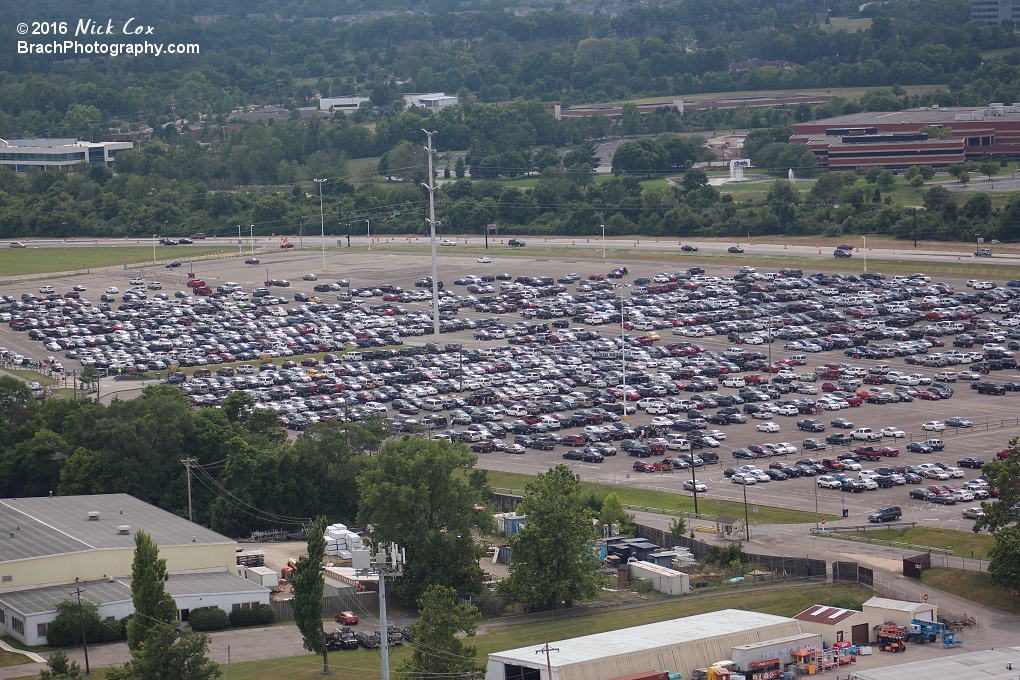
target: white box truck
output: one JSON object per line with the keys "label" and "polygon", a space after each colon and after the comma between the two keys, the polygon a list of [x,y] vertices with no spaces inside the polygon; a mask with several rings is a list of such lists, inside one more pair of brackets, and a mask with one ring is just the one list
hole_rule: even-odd
{"label": "white box truck", "polygon": [[771,659],[779,659],[781,670],[787,664],[793,662],[792,652],[804,648],[822,649],[822,635],[815,633],[803,633],[801,634],[733,647],[731,653],[731,658],[739,671],[747,672],[750,667],[750,663],[763,661]]}

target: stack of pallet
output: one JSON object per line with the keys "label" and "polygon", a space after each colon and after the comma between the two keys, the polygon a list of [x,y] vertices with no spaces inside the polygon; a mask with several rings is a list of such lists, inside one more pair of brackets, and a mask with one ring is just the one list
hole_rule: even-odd
{"label": "stack of pallet", "polygon": [[356,533],[349,530],[346,525],[338,523],[329,526],[326,530],[326,552],[327,556],[339,557],[345,559],[352,559],[352,550],[364,549],[364,545],[361,537]]}
{"label": "stack of pallet", "polygon": [[261,567],[265,565],[265,553],[261,550],[245,550],[237,553],[237,564],[247,567]]}

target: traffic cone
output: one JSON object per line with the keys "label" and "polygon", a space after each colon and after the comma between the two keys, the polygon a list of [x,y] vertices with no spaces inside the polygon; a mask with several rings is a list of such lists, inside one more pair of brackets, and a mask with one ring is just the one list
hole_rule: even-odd
{"label": "traffic cone", "polygon": [[788,249],[787,248],[787,246],[785,243],[784,245],[784,250]]}

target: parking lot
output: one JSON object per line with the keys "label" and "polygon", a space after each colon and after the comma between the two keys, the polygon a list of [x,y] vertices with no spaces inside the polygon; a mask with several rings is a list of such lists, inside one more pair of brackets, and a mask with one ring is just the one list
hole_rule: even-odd
{"label": "parking lot", "polygon": [[[692,281],[683,266],[636,262],[534,258],[493,248],[490,264],[443,248],[438,271],[446,292],[441,304],[444,351],[377,352],[381,346],[420,346],[432,340],[429,289],[414,284],[432,272],[426,253],[328,252],[326,273],[319,252],[291,251],[260,254],[256,265],[239,258],[195,263],[193,282],[204,281],[212,296],[188,287],[188,268],[120,270],[5,287],[0,343],[11,360],[56,360],[66,372],[82,370],[81,360],[93,361],[110,374],[143,371],[153,379],[165,379],[176,365],[182,374],[171,377],[199,405],[215,405],[234,389],[248,390],[261,407],[274,408],[295,431],[321,419],[387,415],[397,428],[421,429],[429,414],[451,420],[455,410],[466,411],[471,425],[434,422],[433,433],[474,428],[473,440],[499,439],[511,449],[516,436],[578,435],[622,415],[624,365],[630,406],[651,397],[666,406],[653,416],[641,408],[614,427],[630,426],[634,432],[589,433],[587,445],[601,438],[618,452],[601,462],[565,461],[585,479],[681,492],[691,469],[634,471],[635,461],[660,462],[663,454],[637,459],[620,450],[656,420],[658,433],[691,440],[712,429],[724,434],[692,451],[717,453],[720,460],[694,469],[707,497],[760,504],[814,511],[838,515],[844,507],[858,524],[879,505],[900,505],[904,520],[949,527],[970,527],[961,512],[978,500],[942,505],[908,497],[909,490],[932,485],[961,486],[981,473],[967,467],[962,477],[853,492],[818,488],[818,476],[735,485],[724,471],[744,465],[795,464],[803,458],[832,459],[869,441],[803,451],[803,439],[864,428],[902,430],[903,437],[884,436],[870,446],[898,448],[899,456],[860,462],[864,469],[943,462],[951,466],[967,456],[989,461],[1017,431],[1017,392],[978,394],[972,380],[956,379],[952,396],[933,401],[919,396],[938,373],[969,371],[978,356],[950,366],[906,364],[952,350],[953,340],[967,332],[976,342],[955,351],[981,354],[994,362],[978,379],[1003,386],[1020,379],[1011,356],[1020,332],[1013,319],[1020,305],[1006,281],[968,286],[962,281],[895,283],[890,279],[812,281],[792,274],[782,278],[718,265]],[[545,470],[573,448],[554,443],[550,450],[528,447],[524,453],[479,452],[482,467],[532,473]],[[735,459],[733,450],[768,444],[790,443],[798,452],[769,458]],[[208,366],[213,374],[223,361],[252,367],[252,374],[194,379],[191,374]],[[21,301],[48,284],[60,295],[83,286],[79,300]],[[971,420],[971,426],[925,432],[922,424],[955,416]],[[908,452],[908,443],[940,437],[946,448],[930,453]],[[746,423],[722,422],[718,412],[738,395],[731,407],[746,416]],[[758,419],[748,410],[770,404],[791,414]],[[825,424],[825,432],[801,432],[795,423],[813,417]],[[141,279],[146,299],[123,300],[134,278]],[[625,299],[626,353],[623,357],[618,296]],[[357,343],[361,357],[327,358]],[[890,371],[903,372],[902,381],[876,381]],[[778,433],[755,430],[766,421],[778,424]],[[619,279],[604,276],[620,266],[630,269]],[[834,428],[829,421],[842,417],[854,428]],[[277,303],[252,305],[254,292]],[[241,291],[215,293],[228,282],[237,284]],[[819,400],[835,393],[828,410],[819,410]],[[269,279],[291,283],[257,291]],[[456,284],[468,274],[492,279]],[[889,396],[864,401],[869,389]],[[315,365],[297,363],[313,352]],[[555,283],[572,272],[578,280]],[[341,280],[334,290],[314,290]]]}

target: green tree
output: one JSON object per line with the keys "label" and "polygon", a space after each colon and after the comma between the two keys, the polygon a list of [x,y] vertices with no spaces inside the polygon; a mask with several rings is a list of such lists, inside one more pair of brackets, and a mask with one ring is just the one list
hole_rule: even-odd
{"label": "green tree", "polygon": [[455,163],[455,175],[457,179],[463,179],[465,176],[465,164],[463,156],[459,156]]}
{"label": "green tree", "polygon": [[915,189],[920,189],[924,184],[924,179],[922,175],[917,174],[912,177],[909,180],[910,185]]}
{"label": "green tree", "polygon": [[323,563],[326,543],[325,534],[327,520],[323,517],[318,517],[309,532],[307,547],[307,555],[300,558],[295,566],[296,571],[292,578],[292,585],[294,593],[293,604],[296,624],[302,635],[304,648],[315,654],[321,654],[323,658],[323,673],[329,674],[328,655],[322,623],[323,617],[322,597],[324,589]]}
{"label": "green tree", "polygon": [[[158,623],[153,626],[139,648],[132,651],[132,659],[122,667],[107,668],[106,676],[107,680],[210,680],[223,676],[219,666],[207,658],[209,636],[187,628],[182,631],[172,624]],[[137,611],[133,619],[138,617]]]}
{"label": "green tree", "polygon": [[647,176],[655,172],[666,170],[666,163],[662,156],[662,149],[651,139],[642,139],[636,141],[623,143],[617,149],[613,156],[612,163],[612,173],[618,175],[623,173]]}
{"label": "green tree", "polygon": [[426,680],[439,676],[456,677],[479,680],[485,676],[485,666],[475,661],[476,648],[464,644],[458,635],[473,637],[481,616],[474,606],[457,604],[457,590],[439,585],[431,585],[418,600],[419,618],[410,626],[413,637],[411,656],[402,663],[397,672],[400,677],[416,680]]}
{"label": "green tree", "polygon": [[643,129],[643,122],[641,114],[636,104],[629,102],[623,105],[621,112],[621,124],[624,135],[636,135]]}
{"label": "green tree", "polygon": [[599,518],[599,528],[605,536],[605,527],[610,526],[614,524],[618,525],[620,534],[631,535],[635,532],[634,523],[634,515],[626,512],[618,495],[614,492],[608,494],[603,501]]}
{"label": "green tree", "polygon": [[684,536],[687,530],[687,526],[683,517],[676,517],[671,522],[669,528],[669,532],[675,536]]}
{"label": "green tree", "polygon": [[979,169],[980,173],[986,175],[990,181],[993,176],[999,174],[999,168],[998,164],[990,162],[984,162],[979,165]]}
{"label": "green tree", "polygon": [[99,379],[99,373],[94,364],[87,364],[83,367],[79,376],[79,380],[83,391],[87,388],[92,391]]}
{"label": "green tree", "polygon": [[951,127],[947,126],[941,126],[925,125],[920,128],[919,132],[928,134],[929,139],[936,139],[945,140],[952,139],[953,135],[953,131]]}
{"label": "green tree", "polygon": [[562,161],[563,167],[571,167],[580,164],[587,166],[592,169],[597,168],[602,160],[595,155],[596,151],[594,145],[590,142],[586,142],[578,145],[564,156]]}
{"label": "green tree", "polygon": [[1009,443],[1007,456],[1003,459],[995,458],[984,466],[983,471],[991,488],[998,490],[998,498],[993,502],[986,501],[981,504],[985,514],[974,522],[974,532],[985,529],[994,535],[1001,529],[1020,523],[1020,438],[1013,438]]}
{"label": "green tree", "polygon": [[579,479],[567,466],[559,464],[527,485],[524,500],[517,510],[528,518],[523,530],[511,538],[510,576],[500,583],[500,592],[520,604],[529,612],[573,606],[575,602],[595,597],[603,580],[598,572],[600,565],[593,546],[599,536],[592,522],[592,511],[585,505]]}
{"label": "green tree", "polygon": [[539,172],[544,170],[549,167],[558,166],[561,164],[561,158],[557,149],[553,146],[542,146],[535,155],[534,163]]}
{"label": "green tree", "polygon": [[166,558],[159,558],[158,547],[149,535],[140,529],[135,535],[136,546],[133,559],[131,588],[134,613],[128,622],[127,631],[129,649],[135,653],[147,639],[151,631],[161,624],[173,625],[177,617],[177,607],[175,601],[165,590],[164,585],[168,578],[166,567]]}
{"label": "green tree", "polygon": [[771,128],[761,128],[752,130],[746,135],[742,149],[746,158],[754,158],[757,152],[762,148],[770,144],[777,143],[786,144],[793,133],[791,129],[785,126],[775,126]]}
{"label": "green tree", "polygon": [[[78,602],[67,599],[56,605],[57,616],[49,625],[47,631],[47,643],[53,646],[63,646],[78,645],[82,643],[81,624]],[[82,610],[86,640],[92,643],[99,642],[101,621],[97,605],[91,602],[82,601]]]}
{"label": "green tree", "polygon": [[796,189],[792,183],[787,180],[776,180],[771,185],[767,194],[766,202],[771,205],[799,204],[801,199],[800,194]]}
{"label": "green tree", "polygon": [[47,660],[47,667],[40,672],[40,680],[81,680],[84,675],[78,663],[73,661],[69,661],[66,653],[61,650],[57,650],[51,654]]}
{"label": "green tree", "polygon": [[707,185],[708,183],[708,176],[702,169],[693,168],[684,173],[682,181],[683,187],[688,191],[693,191]]}
{"label": "green tree", "polygon": [[966,184],[969,182],[970,176],[967,171],[963,171],[957,176],[958,182],[962,184]]}
{"label": "green tree", "polygon": [[879,173],[876,180],[878,187],[883,190],[890,190],[895,184],[895,177],[891,171],[887,169],[882,169]]}
{"label": "green tree", "polygon": [[987,219],[991,213],[992,207],[991,199],[989,195],[983,192],[975,192],[968,200],[963,209],[964,216],[973,219]]}
{"label": "green tree", "polygon": [[1020,526],[1013,525],[1000,528],[994,534],[994,545],[988,551],[989,564],[988,569],[993,584],[1004,590],[1020,590]]}
{"label": "green tree", "polygon": [[461,597],[481,591],[483,574],[477,563],[479,551],[471,536],[471,526],[486,520],[480,517],[474,505],[487,503],[489,490],[485,471],[473,469],[478,460],[464,444],[410,437],[398,441],[389,441],[377,453],[366,460],[357,478],[360,494],[359,521],[373,525],[372,539],[385,543],[393,542],[405,548],[407,560],[402,577],[394,582],[394,593],[402,603],[414,603],[430,585],[437,584],[456,588]]}

